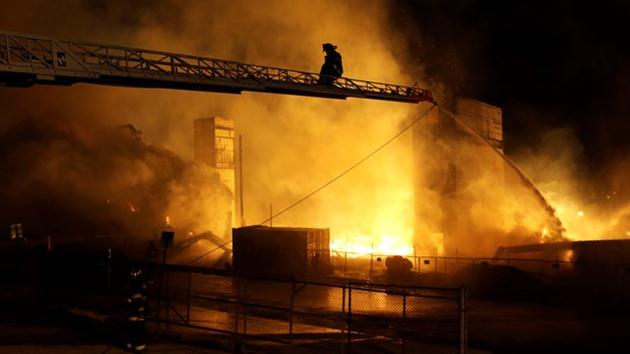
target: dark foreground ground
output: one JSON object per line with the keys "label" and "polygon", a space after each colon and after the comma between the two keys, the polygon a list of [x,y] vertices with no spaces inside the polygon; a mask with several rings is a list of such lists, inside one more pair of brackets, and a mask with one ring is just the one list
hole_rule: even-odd
{"label": "dark foreground ground", "polygon": [[627,312],[616,312],[615,309],[597,304],[593,306],[583,305],[578,308],[571,306],[556,306],[490,301],[471,301],[469,327],[470,346],[499,353],[630,353],[630,346],[627,340],[628,326],[630,318]]}
{"label": "dark foreground ground", "polygon": [[[77,309],[55,309],[44,312],[35,308],[11,307],[2,306],[2,316],[0,322],[0,353],[36,353],[125,353],[112,339],[112,329],[107,326],[99,314]],[[296,339],[293,344],[282,344],[257,340],[248,340],[236,344],[231,337],[215,335],[202,331],[171,327],[169,334],[162,330],[157,330],[155,324],[149,324],[147,353],[227,353],[231,352],[269,354],[298,353],[336,353],[345,352],[347,344],[339,341],[316,337]],[[389,341],[376,338],[362,338],[352,344],[352,352],[361,353],[400,353],[401,344],[393,344]],[[406,353],[428,353],[443,354],[456,352],[455,348],[448,346],[415,343],[406,345]],[[471,353],[486,353],[472,349]]]}
{"label": "dark foreground ground", "polygon": [[[553,292],[531,286],[514,287],[515,291],[502,297],[475,296],[472,290],[469,305],[468,333],[470,353],[630,353],[628,330],[630,323],[630,302],[625,293],[612,291],[628,280],[629,271],[607,287],[591,285],[581,282],[570,290],[564,288]],[[91,296],[104,294],[103,290],[81,293],[82,288],[103,286],[104,282],[90,285],[87,280],[105,280],[105,274],[101,268],[74,267],[75,261],[70,267],[53,271],[48,266],[19,282],[9,276],[12,272],[0,271],[0,353],[114,353],[122,351],[116,345],[115,325],[104,315],[107,304]],[[173,326],[166,333],[164,328],[159,329],[152,323],[149,327],[149,353],[206,353],[233,352],[235,347],[244,353],[347,353],[348,346],[339,331],[338,323],[302,323],[311,327],[296,327],[295,332],[306,334],[293,339],[292,344],[268,342],[249,338],[245,341],[231,336]],[[404,344],[370,334],[361,336],[357,334],[351,344],[352,353],[457,353],[457,347],[429,342]],[[296,298],[296,306],[314,312],[329,312],[339,308],[339,289],[321,289],[305,287]],[[194,292],[200,295],[230,295],[234,290],[234,285],[224,277],[219,282],[217,277],[202,278],[194,278]],[[220,327],[222,319],[229,327],[234,323],[231,313],[196,301],[192,306],[199,315],[209,311],[208,323],[215,328]],[[279,326],[286,333],[286,323],[274,324],[273,318],[264,318],[252,312],[249,318],[249,328],[270,334]],[[171,293],[178,293],[177,277],[171,276]],[[516,277],[513,283],[527,285],[523,279]],[[266,290],[262,296],[274,298],[274,293]],[[525,301],[536,293],[539,301]],[[389,311],[386,306],[378,311]],[[103,300],[110,297],[100,296]]]}
{"label": "dark foreground ground", "polygon": [[[113,343],[106,330],[98,325],[98,322],[82,316],[74,315],[60,311],[50,311],[44,314],[33,309],[3,308],[3,314],[0,323],[0,353],[7,354],[11,353],[20,354],[31,353],[35,354],[50,353],[123,353],[126,352]],[[225,351],[207,345],[203,348],[166,338],[152,337],[148,353],[225,353]]]}
{"label": "dark foreground ground", "polygon": [[[483,301],[471,301],[470,326],[470,353],[630,353],[630,348],[627,343],[627,333],[630,317],[623,313],[607,313],[585,308],[579,311],[573,308]],[[57,308],[44,311],[33,306],[9,305],[5,302],[0,308],[0,353],[123,353],[115,343],[111,328],[105,318],[96,313],[76,308]],[[171,326],[170,332],[158,331],[154,323],[149,328],[148,353],[225,353],[234,351],[234,342],[232,336],[222,336],[203,331]],[[282,344],[257,340],[248,340],[239,345],[241,353],[340,353],[347,348],[347,344],[337,339],[324,336],[305,337],[295,339],[293,344]],[[356,339],[352,344],[352,353],[401,353],[401,345],[373,337]],[[442,345],[411,343],[404,350],[408,353],[455,353],[457,348]]]}

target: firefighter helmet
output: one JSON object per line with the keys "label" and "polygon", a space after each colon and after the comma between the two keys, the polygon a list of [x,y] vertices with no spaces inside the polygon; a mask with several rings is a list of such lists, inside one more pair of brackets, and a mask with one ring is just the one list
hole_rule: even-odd
{"label": "firefighter helmet", "polygon": [[322,45],[323,51],[331,51],[337,49],[337,46],[334,45],[330,43],[325,43]]}

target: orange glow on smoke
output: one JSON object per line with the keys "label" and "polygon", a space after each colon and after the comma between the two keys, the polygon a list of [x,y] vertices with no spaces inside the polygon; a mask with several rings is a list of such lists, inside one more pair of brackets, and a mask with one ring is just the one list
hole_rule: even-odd
{"label": "orange glow on smoke", "polygon": [[404,255],[406,256],[413,255],[413,246],[411,246],[410,240],[396,235],[390,235],[386,234],[378,235],[367,235],[348,232],[343,233],[332,239],[330,244],[331,250],[345,253],[347,251],[349,257],[358,257],[372,254],[379,255]]}
{"label": "orange glow on smoke", "polygon": [[348,257],[357,257],[371,255],[396,255],[409,256],[414,254],[413,238],[414,230],[413,187],[411,183],[403,183],[407,180],[411,180],[411,174],[408,170],[404,176],[376,176],[370,183],[364,180],[362,186],[355,183],[351,186],[345,186],[343,193],[355,202],[343,210],[327,216],[327,221],[330,226],[331,250],[348,254]]}
{"label": "orange glow on smoke", "polygon": [[[584,205],[569,195],[563,195],[551,193],[550,203],[555,207],[558,216],[562,221],[566,229],[566,237],[570,240],[591,240],[617,238],[630,235],[627,230],[625,233],[614,226],[621,224],[624,217],[630,210],[630,206],[626,205],[612,212],[605,211],[605,203],[599,202]],[[610,201],[610,195],[602,196],[602,201]]]}

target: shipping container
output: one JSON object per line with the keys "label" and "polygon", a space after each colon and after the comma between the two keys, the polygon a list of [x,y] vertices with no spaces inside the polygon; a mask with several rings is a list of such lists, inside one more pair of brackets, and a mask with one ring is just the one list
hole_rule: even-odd
{"label": "shipping container", "polygon": [[299,277],[326,272],[330,266],[329,240],[330,242],[329,229],[255,226],[233,228],[233,268],[238,274],[294,276]]}

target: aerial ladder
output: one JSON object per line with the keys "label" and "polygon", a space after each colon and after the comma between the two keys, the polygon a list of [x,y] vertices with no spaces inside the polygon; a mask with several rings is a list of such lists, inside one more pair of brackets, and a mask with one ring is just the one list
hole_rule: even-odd
{"label": "aerial ladder", "polygon": [[144,88],[159,88],[204,91],[238,94],[247,91],[341,99],[354,98],[385,100],[409,103],[433,102],[431,92],[416,86],[411,87],[339,77],[332,85],[318,84],[320,74],[274,67],[262,66],[205,57],[114,45],[49,38],[43,36],[0,31],[0,85],[23,87],[42,84],[57,85],[72,85],[76,83],[86,83]]}

